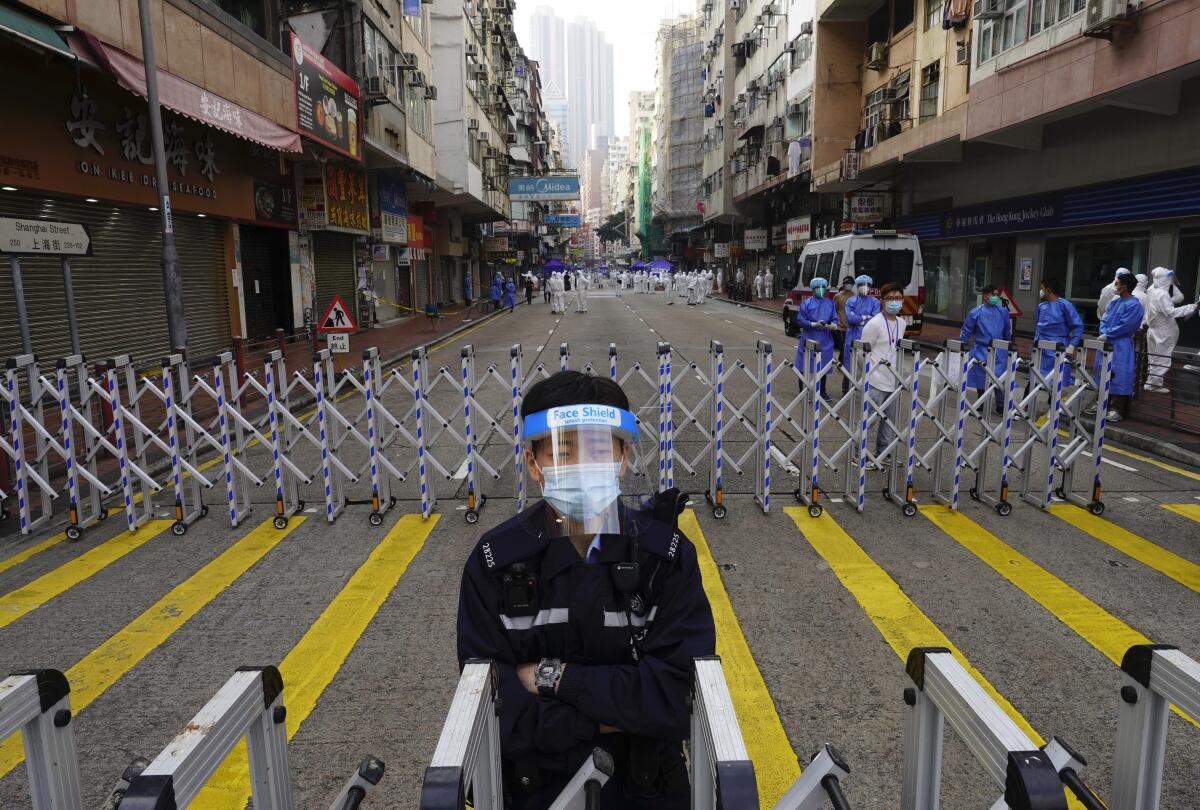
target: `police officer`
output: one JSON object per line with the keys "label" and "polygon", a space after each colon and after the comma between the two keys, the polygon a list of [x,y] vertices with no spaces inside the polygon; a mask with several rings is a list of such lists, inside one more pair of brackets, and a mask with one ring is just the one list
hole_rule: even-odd
{"label": "police officer", "polygon": [[635,418],[619,385],[606,378],[564,370],[532,386],[522,402],[526,466],[544,499],[485,534],[469,557],[463,574],[458,617],[459,665],[471,658],[492,659],[499,668],[501,749],[507,806],[521,810],[548,807],[595,746],[611,752],[617,769],[600,794],[602,808],[688,808],[690,790],[681,742],[689,736],[689,706],[694,658],[715,652],[715,630],[692,544],[674,525],[681,503],[677,492],[651,496]]}

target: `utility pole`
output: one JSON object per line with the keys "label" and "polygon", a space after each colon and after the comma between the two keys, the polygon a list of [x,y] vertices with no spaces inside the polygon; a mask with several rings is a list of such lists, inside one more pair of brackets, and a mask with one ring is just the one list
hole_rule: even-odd
{"label": "utility pole", "polygon": [[175,243],[166,166],[161,110],[158,96],[156,63],[152,23],[148,0],[138,0],[141,39],[146,79],[148,107],[152,138],[159,212],[162,224],[162,264],[169,336],[172,351],[186,352],[187,340],[186,318],[183,304],[181,280]]}

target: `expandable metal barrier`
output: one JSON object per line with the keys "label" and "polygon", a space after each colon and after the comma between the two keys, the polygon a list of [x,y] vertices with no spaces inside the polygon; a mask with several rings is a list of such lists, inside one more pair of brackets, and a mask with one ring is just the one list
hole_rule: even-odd
{"label": "expandable metal barrier", "polygon": [[[225,758],[244,737],[246,743],[253,805],[262,810],[290,810],[294,807],[287,753],[286,709],[283,704],[283,681],[276,667],[240,668],[158,756],[131,780],[119,805],[120,810],[155,810],[166,807],[185,807],[197,796]],[[357,808],[383,776],[384,764],[369,756],[343,786],[330,810]]]}
{"label": "expandable metal barrier", "polygon": [[931,647],[912,649],[905,668],[915,687],[904,689],[905,724],[901,810],[936,810],[940,805],[943,728],[946,720],[1004,794],[991,810],[1066,810],[1065,784],[1088,810],[1104,810],[1104,806],[1077,776],[1084,761],[1058,738],[1040,750],[953,656],[948,649]]}
{"label": "expandable metal barrier", "polygon": [[[178,535],[209,511],[202,494],[223,477],[229,523],[237,527],[251,514],[253,490],[274,483],[274,524],[281,529],[305,507],[304,489],[318,480],[326,521],[334,521],[352,505],[368,503],[373,526],[398,502],[399,486],[413,479],[425,518],[438,506],[438,479],[465,478],[465,519],[472,524],[495,491],[484,486],[512,470],[514,507],[523,510],[529,495],[519,404],[530,387],[554,371],[541,361],[527,371],[520,344],[510,348],[508,362],[481,366],[472,344],[461,348],[457,374],[445,365],[431,371],[424,348],[413,351],[407,368],[384,369],[377,348],[364,351],[361,367],[336,372],[328,350],[315,353],[311,368],[289,373],[281,351],[268,352],[259,370],[239,374],[232,352],[219,354],[208,371],[194,374],[179,353],[166,357],[155,377],[138,377],[128,355],[109,359],[100,373],[90,374],[81,355],[61,359],[48,377],[31,354],[8,360],[1,395],[10,420],[0,451],[14,462],[13,493],[24,534],[47,525],[55,499],[68,495],[68,536],[73,540],[106,516],[112,500],[119,497],[130,531],[155,515],[155,499],[168,492]],[[668,342],[657,344],[655,370],[634,362],[622,368],[616,344],[609,345],[607,374],[626,391],[648,446],[659,492],[675,485],[676,471],[696,476],[707,466],[705,497],[717,519],[725,517],[728,475],[752,475],[754,503],[766,513],[771,509],[772,470],[782,467],[800,478],[792,494],[816,517],[834,480],[845,502],[860,513],[865,507],[869,467],[887,472],[883,496],[914,515],[914,471],[927,471],[934,500],[957,509],[965,473],[970,496],[1010,514],[1010,485],[1027,502],[1044,509],[1057,497],[1100,513],[1105,410],[1088,420],[1086,404],[1108,405],[1112,350],[1103,340],[1088,339],[1077,356],[1045,341],[1036,348],[1056,357],[1051,372],[1042,374],[1036,353],[1025,392],[1018,391],[1019,358],[1001,341],[990,347],[987,362],[976,361],[953,339],[938,357],[923,356],[914,342],[901,340],[895,365],[872,370],[868,345],[856,340],[848,367],[835,360],[822,366],[814,343],[808,346],[803,367],[775,360],[772,343],[758,341],[753,362],[729,358],[721,342],[710,342],[708,366],[679,357]],[[822,396],[822,380],[837,368],[848,380],[847,394]],[[971,397],[965,378],[972,368],[982,368],[985,388]],[[888,377],[894,389],[883,396],[872,392],[871,375]],[[872,434],[885,424],[894,436],[877,453]],[[162,408],[162,421],[151,425],[143,415],[149,399]],[[221,472],[207,479],[200,459],[217,455]],[[560,344],[557,370],[571,368],[570,347]],[[606,373],[603,364],[584,363],[586,373]],[[60,486],[50,471],[61,466],[67,472]],[[1098,370],[1085,362],[1090,352],[1101,360]],[[351,499],[351,488],[361,483],[362,499]],[[263,451],[255,462],[248,452],[257,445]],[[1070,371],[1077,384],[1064,385]]]}
{"label": "expandable metal barrier", "polygon": [[69,685],[62,672],[50,669],[14,673],[0,682],[0,741],[17,732],[22,734],[32,810],[56,810],[82,807],[82,794],[69,698]]}

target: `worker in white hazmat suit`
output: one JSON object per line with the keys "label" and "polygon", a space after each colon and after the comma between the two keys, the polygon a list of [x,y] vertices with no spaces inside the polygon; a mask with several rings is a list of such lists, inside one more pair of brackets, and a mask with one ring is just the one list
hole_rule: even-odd
{"label": "worker in white hazmat suit", "polygon": [[1116,297],[1117,293],[1115,285],[1115,278],[1120,275],[1132,272],[1128,268],[1122,267],[1118,267],[1114,274],[1114,282],[1111,282],[1102,289],[1098,297],[1096,315],[1098,321],[1102,319],[1105,311],[1112,300]]}
{"label": "worker in white hazmat suit", "polygon": [[586,313],[588,310],[587,304],[588,292],[591,283],[587,273],[580,273],[577,278],[576,283],[576,313]]}
{"label": "worker in white hazmat suit", "polygon": [[1163,267],[1157,267],[1151,272],[1152,284],[1147,296],[1146,323],[1148,328],[1147,335],[1148,373],[1144,389],[1151,392],[1164,393],[1168,391],[1163,382],[1171,367],[1171,356],[1178,342],[1179,330],[1177,319],[1191,317],[1197,312],[1197,302],[1179,307],[1172,299],[1172,287],[1175,281],[1173,271]]}

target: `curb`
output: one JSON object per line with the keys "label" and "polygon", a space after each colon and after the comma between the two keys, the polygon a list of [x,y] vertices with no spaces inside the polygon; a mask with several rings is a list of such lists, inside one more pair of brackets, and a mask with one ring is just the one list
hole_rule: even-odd
{"label": "curb", "polygon": [[745,302],[735,301],[725,297],[717,296],[710,296],[709,298],[729,305],[743,307],[767,313],[775,316],[778,318],[782,318],[782,310]]}
{"label": "curb", "polygon": [[389,367],[397,365],[410,358],[413,351],[419,348],[425,348],[427,352],[430,347],[450,339],[456,335],[504,314],[505,310],[501,309],[486,314],[467,323],[463,323],[444,333],[438,333],[433,339],[423,343],[419,343],[385,357],[381,356],[380,361],[382,366]]}
{"label": "curb", "polygon": [[1177,445],[1124,427],[1110,425],[1106,427],[1106,441],[1114,441],[1177,462],[1200,468],[1200,454]]}

